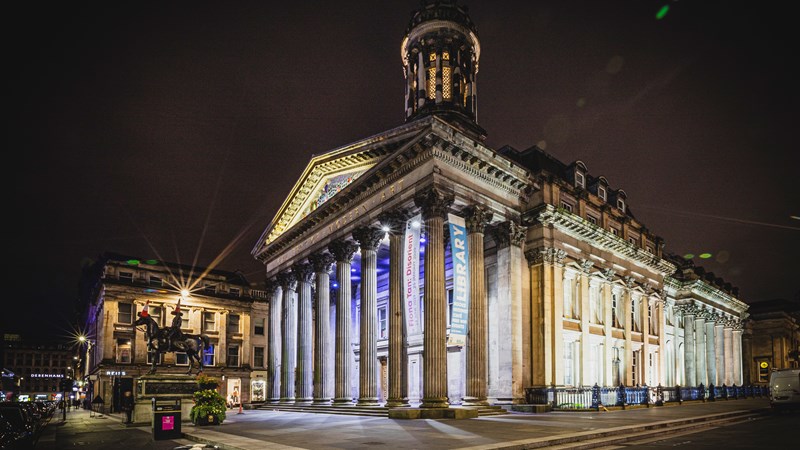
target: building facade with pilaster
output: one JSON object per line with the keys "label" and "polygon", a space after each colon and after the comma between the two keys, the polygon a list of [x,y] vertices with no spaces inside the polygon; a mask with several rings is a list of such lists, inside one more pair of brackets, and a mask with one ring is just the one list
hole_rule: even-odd
{"label": "building facade with pilaster", "polygon": [[[477,405],[523,403],[527,387],[649,385],[677,383],[701,364],[680,357],[685,339],[699,340],[689,303],[736,321],[747,307],[733,296],[682,289],[684,281],[672,278],[679,268],[663,254],[664,241],[633,216],[625,190],[613,188],[604,177],[592,177],[583,161],[565,164],[535,146],[522,151],[509,147],[491,149],[484,144],[486,133],[477,123],[477,77],[481,45],[466,9],[451,1],[428,1],[414,12],[400,48],[405,84],[404,125],[313,157],[251,252],[265,267],[270,305],[268,403],[447,407],[454,404]],[[691,339],[684,328],[691,323]]]}
{"label": "building facade with pilaster", "polygon": [[[170,326],[179,298],[182,315],[181,331],[185,334],[203,334],[209,337],[211,347],[204,351],[204,374],[218,378],[221,382],[220,392],[227,397],[237,390],[243,403],[265,401],[268,304],[263,291],[252,289],[246,279],[238,273],[107,253],[86,269],[81,284],[81,301],[86,339],[82,352],[84,359],[84,379],[92,382],[92,398],[101,395],[106,410],[119,411],[118,402],[125,390],[130,390],[137,396],[137,379],[150,370],[152,361],[144,335],[144,328],[134,324],[146,303],[150,315],[161,328]],[[165,353],[157,365],[157,374],[186,374],[190,369],[187,353]],[[194,362],[192,374],[198,373],[198,364]]]}

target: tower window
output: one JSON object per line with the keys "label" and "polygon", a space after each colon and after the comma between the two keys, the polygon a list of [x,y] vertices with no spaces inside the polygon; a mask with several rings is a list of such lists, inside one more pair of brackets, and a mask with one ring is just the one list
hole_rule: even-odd
{"label": "tower window", "polygon": [[443,98],[447,100],[452,100],[452,79],[451,75],[452,71],[451,67],[447,66],[443,66],[442,69],[443,82],[442,86],[443,94]]}
{"label": "tower window", "polygon": [[435,99],[436,93],[436,67],[429,67],[427,71],[428,71],[427,87],[427,98],[431,100]]}
{"label": "tower window", "polygon": [[448,51],[444,51],[442,54],[442,59],[445,60],[449,61],[450,59],[450,55]]}

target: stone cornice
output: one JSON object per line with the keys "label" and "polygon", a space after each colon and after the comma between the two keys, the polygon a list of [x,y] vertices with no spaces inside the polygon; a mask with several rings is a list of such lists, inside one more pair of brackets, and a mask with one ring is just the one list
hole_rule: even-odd
{"label": "stone cornice", "polygon": [[677,268],[674,264],[636,247],[610,232],[603,229],[575,215],[548,204],[541,207],[526,212],[523,216],[524,223],[540,223],[546,226],[550,226],[574,238],[590,243],[594,246],[611,252],[623,258],[637,262],[647,268],[655,271],[666,277],[674,273]]}

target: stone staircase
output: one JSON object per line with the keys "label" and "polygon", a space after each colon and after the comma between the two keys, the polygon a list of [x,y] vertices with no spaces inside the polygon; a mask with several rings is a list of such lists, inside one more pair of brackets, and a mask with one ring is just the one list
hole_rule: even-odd
{"label": "stone staircase", "polygon": [[[382,417],[389,418],[389,408],[382,406],[373,406],[369,407],[350,405],[313,405],[291,404],[263,404],[254,409],[262,410],[291,412],[312,413],[365,416]],[[485,406],[478,408],[478,417],[503,415],[509,413],[500,406]]]}

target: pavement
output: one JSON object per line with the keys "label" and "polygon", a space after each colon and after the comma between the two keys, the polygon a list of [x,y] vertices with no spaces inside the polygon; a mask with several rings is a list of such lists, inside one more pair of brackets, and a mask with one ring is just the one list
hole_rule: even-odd
{"label": "pavement", "polygon": [[601,437],[640,433],[644,430],[658,434],[662,429],[715,419],[769,411],[769,401],[763,398],[699,403],[685,403],[681,405],[595,412],[554,412],[539,414],[518,413],[461,420],[444,419],[436,420],[427,419],[405,420],[376,417],[287,412],[268,410],[245,410],[239,415],[236,409],[228,411],[224,423],[212,426],[197,426],[184,422],[182,426],[183,439],[154,441],[150,426],[130,426],[122,423],[122,415],[114,414],[91,418],[89,410],[69,411],[66,423],[62,422],[60,415],[54,417],[45,429],[35,448],[48,450],[78,447],[88,450],[115,449],[163,449],[216,447],[227,450],[388,448],[397,449],[464,449],[477,450],[503,448],[527,448],[557,446],[570,442],[587,441]]}

